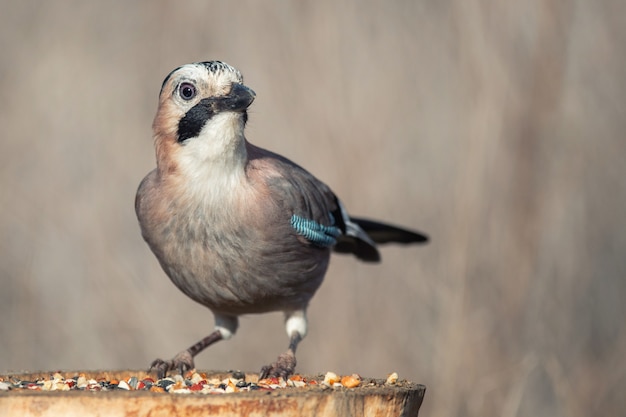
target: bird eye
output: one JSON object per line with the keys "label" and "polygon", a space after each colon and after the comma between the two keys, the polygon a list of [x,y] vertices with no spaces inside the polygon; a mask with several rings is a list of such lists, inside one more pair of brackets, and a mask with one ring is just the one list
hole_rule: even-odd
{"label": "bird eye", "polygon": [[196,89],[194,85],[190,83],[186,82],[182,83],[181,83],[178,89],[180,97],[185,100],[189,100],[193,99],[196,95]]}

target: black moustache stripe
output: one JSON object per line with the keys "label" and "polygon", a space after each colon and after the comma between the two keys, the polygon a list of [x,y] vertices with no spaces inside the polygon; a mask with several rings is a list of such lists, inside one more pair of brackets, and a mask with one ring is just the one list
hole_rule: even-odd
{"label": "black moustache stripe", "polygon": [[216,114],[215,107],[215,101],[211,99],[204,99],[191,108],[179,122],[178,127],[178,142],[182,142],[188,139],[199,136],[200,132],[206,123]]}

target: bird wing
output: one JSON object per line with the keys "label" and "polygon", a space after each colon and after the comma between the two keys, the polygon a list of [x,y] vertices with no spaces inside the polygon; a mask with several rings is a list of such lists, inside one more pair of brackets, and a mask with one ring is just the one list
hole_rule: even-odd
{"label": "bird wing", "polygon": [[301,167],[284,157],[253,145],[247,144],[249,163],[247,169],[248,177],[255,181],[260,181],[267,189],[270,197],[279,209],[280,221],[289,221],[291,230],[313,245],[325,248],[334,246],[337,238],[343,231],[338,225],[333,214],[337,209],[336,198],[330,188]]}
{"label": "bird wing", "polygon": [[284,157],[248,143],[247,147],[250,164],[248,171],[250,175],[261,178],[270,191],[274,200],[278,201],[282,211],[283,219],[289,218],[292,230],[310,244],[325,248],[332,248],[339,253],[352,253],[363,261],[376,262],[381,259],[374,242],[358,224],[351,220],[343,205],[330,188],[303,168]]}

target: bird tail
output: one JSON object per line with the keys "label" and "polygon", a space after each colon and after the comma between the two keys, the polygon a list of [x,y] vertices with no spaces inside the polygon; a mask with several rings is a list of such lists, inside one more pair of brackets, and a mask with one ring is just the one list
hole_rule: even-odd
{"label": "bird tail", "polygon": [[357,218],[351,217],[351,221],[357,223],[366,234],[376,243],[399,243],[403,244],[420,243],[425,243],[429,240],[428,236],[422,233],[405,229],[395,226],[370,220],[361,218]]}
{"label": "bird tail", "polygon": [[366,219],[350,217],[345,223],[345,234],[339,237],[336,244],[333,249],[338,253],[351,253],[361,260],[368,262],[380,262],[380,255],[376,247],[376,243],[398,243],[402,244],[421,243],[426,243],[429,238],[424,234],[387,224]]}

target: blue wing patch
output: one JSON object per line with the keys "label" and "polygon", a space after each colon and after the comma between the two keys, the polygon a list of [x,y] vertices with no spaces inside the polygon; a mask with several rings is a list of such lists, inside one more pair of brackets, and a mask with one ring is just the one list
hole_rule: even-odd
{"label": "blue wing patch", "polygon": [[[335,226],[326,226],[316,222],[316,221],[304,218],[294,214],[291,218],[291,224],[295,231],[313,244],[317,246],[326,248],[335,245],[337,241],[336,238],[341,234],[341,230]],[[334,223],[334,218],[330,214],[333,225]]]}

